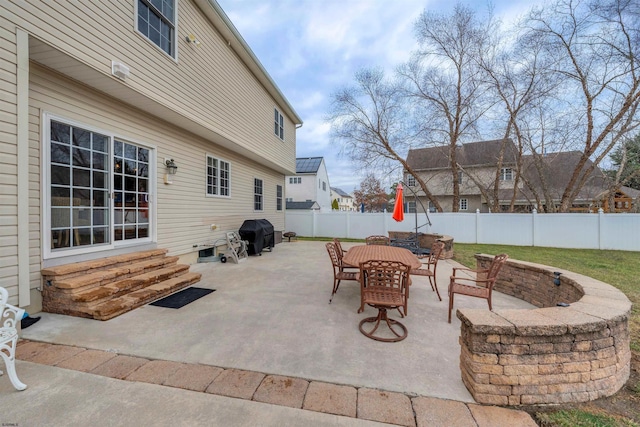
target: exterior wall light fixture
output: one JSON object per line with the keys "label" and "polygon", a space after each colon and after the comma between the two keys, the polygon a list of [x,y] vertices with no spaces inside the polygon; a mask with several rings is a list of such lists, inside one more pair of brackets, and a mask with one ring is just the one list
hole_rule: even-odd
{"label": "exterior wall light fixture", "polygon": [[165,165],[167,169],[167,171],[164,176],[164,183],[168,185],[173,183],[173,177],[177,172],[178,167],[173,159],[165,159]]}
{"label": "exterior wall light fixture", "polygon": [[191,34],[188,34],[185,39],[188,42],[195,45],[196,46],[200,46],[201,42],[197,39],[195,35]]}

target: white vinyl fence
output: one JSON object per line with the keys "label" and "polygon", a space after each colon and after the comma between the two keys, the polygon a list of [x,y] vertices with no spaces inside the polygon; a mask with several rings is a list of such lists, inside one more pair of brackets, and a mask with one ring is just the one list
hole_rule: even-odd
{"label": "white vinyl fence", "polygon": [[[640,251],[640,214],[578,213],[534,213],[529,214],[495,213],[430,213],[431,226],[427,225],[426,214],[417,214],[417,223],[420,232],[450,235],[457,243],[503,244],[507,245]],[[362,239],[370,235],[386,234],[390,231],[414,231],[416,226],[416,214],[412,213],[406,214],[403,222],[395,222],[390,213],[330,212],[304,211],[286,211],[286,231],[292,231],[301,236],[351,238]]]}

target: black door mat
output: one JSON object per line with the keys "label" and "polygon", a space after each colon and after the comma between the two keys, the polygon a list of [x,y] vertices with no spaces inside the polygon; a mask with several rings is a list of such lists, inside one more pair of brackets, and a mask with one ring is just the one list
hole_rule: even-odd
{"label": "black door mat", "polygon": [[178,309],[206,295],[215,291],[215,290],[196,287],[192,287],[185,289],[149,304],[153,306],[169,308]]}

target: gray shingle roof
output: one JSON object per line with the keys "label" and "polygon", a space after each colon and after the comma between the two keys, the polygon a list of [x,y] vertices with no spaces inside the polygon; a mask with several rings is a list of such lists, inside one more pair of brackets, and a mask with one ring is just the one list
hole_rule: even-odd
{"label": "gray shingle roof", "polygon": [[[456,156],[458,163],[465,167],[473,166],[492,165],[496,164],[501,150],[504,144],[504,150],[503,165],[515,164],[517,156],[517,148],[510,139],[503,139],[499,140],[480,141],[461,145],[456,147]],[[450,168],[450,146],[440,146],[408,150],[407,162],[412,169],[417,170],[422,170]]]}
{"label": "gray shingle roof", "polygon": [[305,210],[318,209],[320,208],[318,204],[314,201],[295,202],[289,201],[287,202],[286,203],[286,209],[289,210]]}
{"label": "gray shingle roof", "polygon": [[339,188],[335,187],[330,187],[332,191],[333,191],[342,197],[348,197],[350,198],[353,197]]}

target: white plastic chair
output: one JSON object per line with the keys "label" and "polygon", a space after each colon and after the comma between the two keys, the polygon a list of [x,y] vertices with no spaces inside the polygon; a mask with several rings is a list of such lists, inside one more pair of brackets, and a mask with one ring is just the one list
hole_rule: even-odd
{"label": "white plastic chair", "polygon": [[[8,304],[8,291],[0,286],[0,356],[3,360],[10,380],[13,386],[18,390],[24,390],[27,386],[18,379],[15,368],[15,354],[18,338],[17,324],[22,318],[24,314],[24,310]],[[0,376],[2,372],[0,369]]]}

